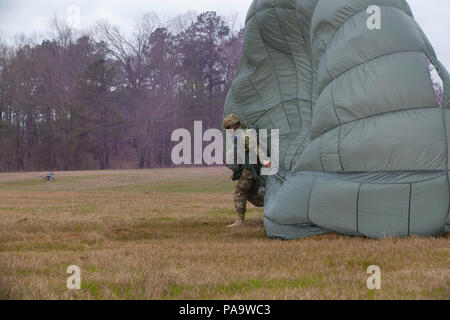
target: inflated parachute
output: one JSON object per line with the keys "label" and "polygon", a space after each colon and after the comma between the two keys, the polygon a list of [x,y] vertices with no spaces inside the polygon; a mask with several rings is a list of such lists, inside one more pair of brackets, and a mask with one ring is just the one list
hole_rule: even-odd
{"label": "inflated parachute", "polygon": [[[448,230],[449,196],[450,78],[444,66],[437,60],[434,50],[415,20],[408,4],[402,0],[255,0],[248,11],[244,39],[244,54],[226,101],[225,114],[237,114],[248,127],[280,130],[280,174],[267,178],[264,220],[268,236],[276,238],[293,239],[334,231],[345,234],[368,236],[374,238],[415,235],[430,236],[440,235]],[[380,9],[381,29],[368,28],[368,19],[374,14],[367,8],[375,4]],[[432,74],[437,72],[444,87],[434,86]]]}

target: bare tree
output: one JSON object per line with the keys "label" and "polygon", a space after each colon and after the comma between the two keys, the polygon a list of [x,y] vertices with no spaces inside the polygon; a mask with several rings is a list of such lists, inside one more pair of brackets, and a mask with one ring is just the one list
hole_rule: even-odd
{"label": "bare tree", "polygon": [[136,25],[130,40],[116,27],[112,26],[106,22],[99,22],[96,29],[98,37],[107,44],[108,53],[118,60],[124,69],[126,83],[124,84],[127,90],[129,100],[130,124],[130,130],[129,135],[134,145],[139,150],[139,159],[140,167],[144,167],[145,157],[145,144],[146,136],[145,132],[149,132],[150,118],[150,114],[147,103],[148,99],[145,87],[145,75],[144,71],[146,62],[144,56],[145,52],[148,48],[151,35],[161,22],[157,15],[153,13],[148,13],[143,15]]}
{"label": "bare tree", "polygon": [[55,15],[50,21],[50,32],[51,38],[58,42],[61,47],[66,47],[73,43],[77,37],[77,32],[74,28],[69,26],[68,24],[61,20]]}
{"label": "bare tree", "polygon": [[195,10],[191,10],[181,14],[177,15],[173,17],[168,17],[166,20],[165,24],[167,29],[173,34],[178,34],[182,32],[188,28],[192,23],[196,21],[198,14]]}

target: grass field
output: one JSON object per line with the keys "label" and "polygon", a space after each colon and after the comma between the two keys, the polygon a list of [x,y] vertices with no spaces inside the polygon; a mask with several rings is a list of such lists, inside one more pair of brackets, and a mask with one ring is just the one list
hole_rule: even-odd
{"label": "grass field", "polygon": [[[265,235],[262,210],[250,207],[247,226],[237,230],[229,230],[224,227],[234,221],[232,198],[233,183],[229,181],[228,169],[199,169],[100,171],[56,173],[57,180],[51,184],[39,177],[43,173],[22,173],[0,174],[0,299],[450,299],[450,280],[449,237],[372,240],[332,234],[295,241],[270,240]],[[67,269],[71,264],[81,267],[82,290],[70,290],[66,289]],[[368,265],[377,265],[381,267],[382,290],[368,290],[366,285]]]}

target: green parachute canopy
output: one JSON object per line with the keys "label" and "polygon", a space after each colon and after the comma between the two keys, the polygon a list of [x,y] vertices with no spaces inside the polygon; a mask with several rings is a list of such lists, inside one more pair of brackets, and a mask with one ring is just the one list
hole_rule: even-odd
{"label": "green parachute canopy", "polygon": [[[448,72],[438,60],[430,42],[414,19],[409,5],[404,0],[255,0],[250,7],[246,21],[243,57],[226,100],[225,115],[237,114],[248,128],[280,130],[280,174],[283,178],[267,176],[265,207],[265,224],[268,236],[276,238],[293,239],[334,231],[345,234],[368,236],[375,238],[412,235],[435,236],[448,231],[449,191],[450,84]],[[367,8],[374,5],[379,8],[382,29],[370,29],[368,24],[373,12]],[[437,71],[438,80],[431,75]]]}

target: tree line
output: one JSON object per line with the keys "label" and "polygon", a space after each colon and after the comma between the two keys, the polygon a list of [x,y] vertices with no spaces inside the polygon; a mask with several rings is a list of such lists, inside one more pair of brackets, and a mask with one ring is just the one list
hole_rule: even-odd
{"label": "tree line", "polygon": [[146,14],[138,21],[132,34],[127,34],[106,22],[100,22],[90,31],[80,32],[54,18],[51,35],[39,43],[29,40],[12,45],[0,38],[0,171],[84,170],[89,169],[171,167],[171,132],[178,128],[192,129],[195,120],[202,120],[204,129],[220,128],[225,98],[242,54],[242,30],[234,31],[234,19],[220,16],[214,12],[205,12],[198,15],[188,13],[162,21],[156,14]]}

